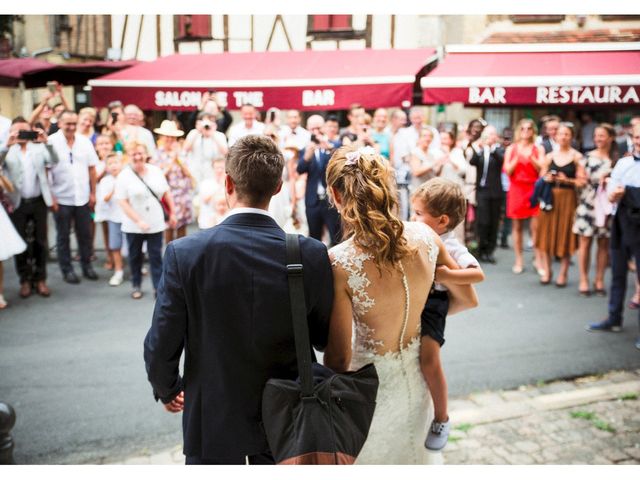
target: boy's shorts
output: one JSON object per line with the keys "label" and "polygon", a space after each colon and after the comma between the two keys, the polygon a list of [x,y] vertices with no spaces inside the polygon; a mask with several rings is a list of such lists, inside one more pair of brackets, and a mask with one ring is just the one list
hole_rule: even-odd
{"label": "boy's shorts", "polygon": [[123,237],[121,229],[121,223],[109,221],[108,224],[108,246],[110,250],[120,251],[122,248],[122,239]]}
{"label": "boy's shorts", "polygon": [[449,307],[449,297],[448,292],[433,289],[430,293],[421,315],[421,335],[430,337],[440,344],[441,348],[445,342],[444,334],[446,319]]}

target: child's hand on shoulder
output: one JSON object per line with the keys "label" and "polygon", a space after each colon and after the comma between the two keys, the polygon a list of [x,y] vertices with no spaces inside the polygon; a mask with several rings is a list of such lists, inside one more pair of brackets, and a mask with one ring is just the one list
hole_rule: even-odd
{"label": "child's hand on shoulder", "polygon": [[444,265],[440,265],[436,267],[435,280],[436,282],[441,283],[446,283],[451,278],[450,275],[451,270],[448,266]]}

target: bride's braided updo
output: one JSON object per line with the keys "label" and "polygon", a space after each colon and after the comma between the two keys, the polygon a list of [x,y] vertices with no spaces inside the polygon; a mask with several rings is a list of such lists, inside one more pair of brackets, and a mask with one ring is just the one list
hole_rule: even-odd
{"label": "bride's braided updo", "polygon": [[[340,212],[343,226],[343,234],[345,238],[352,234],[355,245],[372,256],[377,267],[395,267],[402,258],[413,253],[415,249],[411,248],[404,237],[404,225],[396,215],[397,209],[397,199],[394,174],[387,162],[371,148],[358,150],[352,146],[338,148],[331,158],[327,167],[327,186],[332,187],[339,193],[341,208]],[[329,197],[335,203],[329,187]]]}

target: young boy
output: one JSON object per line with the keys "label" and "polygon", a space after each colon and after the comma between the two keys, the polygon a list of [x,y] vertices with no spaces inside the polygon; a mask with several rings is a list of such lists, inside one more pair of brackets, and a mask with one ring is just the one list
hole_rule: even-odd
{"label": "young boy", "polygon": [[105,216],[108,223],[108,247],[112,254],[114,266],[114,273],[109,282],[109,286],[118,286],[123,283],[123,261],[121,252],[123,236],[121,230],[121,226],[124,214],[117,202],[113,197],[115,189],[116,180],[122,169],[122,159],[120,154],[115,152],[107,155],[105,159],[107,173],[100,181],[97,188],[97,197],[103,201],[105,206]]}
{"label": "young boy", "polygon": [[[424,223],[433,229],[441,238],[448,252],[459,266],[459,270],[452,270],[445,266],[437,266],[436,277],[439,282],[461,285],[475,284],[484,280],[484,275],[477,260],[471,255],[466,247],[455,238],[454,228],[463,221],[466,213],[466,198],[461,188],[452,181],[437,177],[422,184],[413,194],[411,199],[416,221]],[[430,450],[440,450],[446,445],[450,429],[450,424],[447,409],[447,384],[440,361],[440,349],[444,343],[445,322],[449,307],[449,299],[446,287],[439,283],[434,283],[421,316],[421,326],[422,336],[420,358],[422,372],[429,387],[433,399],[435,414],[425,442],[425,447]]]}

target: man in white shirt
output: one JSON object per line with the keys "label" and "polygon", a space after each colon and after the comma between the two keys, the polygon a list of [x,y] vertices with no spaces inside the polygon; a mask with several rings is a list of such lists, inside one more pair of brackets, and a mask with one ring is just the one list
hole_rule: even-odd
{"label": "man in white shirt", "polygon": [[187,165],[191,174],[196,180],[198,187],[203,180],[211,179],[214,175],[212,165],[214,160],[225,156],[228,151],[227,140],[225,136],[222,132],[217,131],[217,126],[215,115],[205,112],[200,112],[198,115],[195,128],[188,133],[183,147],[185,152],[188,154]]}
{"label": "man in white shirt", "polygon": [[126,144],[135,141],[143,143],[147,146],[147,151],[151,157],[155,157],[156,153],[156,145],[154,137],[151,131],[140,125],[144,123],[144,113],[137,105],[129,104],[124,109],[124,113],[126,125],[124,127],[120,132],[121,138],[126,148]]}
{"label": "man in white shirt", "polygon": [[48,142],[54,149],[60,161],[52,170],[52,188],[54,218],[56,222],[57,237],[56,241],[58,260],[64,279],[67,283],[76,284],[80,281],[74,271],[71,263],[70,240],[71,225],[73,220],[80,254],[83,275],[90,280],[99,279],[91,265],[92,244],[91,225],[92,221],[91,213],[95,204],[96,176],[95,167],[99,159],[90,140],[76,132],[78,116],[75,112],[65,110],[58,120],[60,130],[48,138]]}
{"label": "man in white shirt", "polygon": [[33,288],[43,297],[50,296],[50,291],[46,284],[47,273],[46,268],[48,249],[47,225],[48,207],[52,206],[52,199],[46,171],[59,161],[51,145],[47,145],[47,133],[42,129],[37,129],[37,137],[35,141],[26,140],[19,132],[31,132],[31,127],[23,117],[16,117],[12,123],[6,144],[0,148],[0,164],[16,190],[7,194],[15,208],[10,217],[17,231],[23,239],[27,239],[28,222],[33,222],[34,230],[32,245],[24,252],[15,256],[15,266],[20,282],[20,297],[25,298],[30,296]]}
{"label": "man in white shirt", "polygon": [[244,104],[241,109],[241,115],[242,121],[233,125],[230,129],[228,137],[228,144],[230,148],[236,141],[241,138],[248,135],[262,135],[264,131],[265,125],[257,120],[257,112],[255,106],[248,104]]}
{"label": "man in white shirt", "polygon": [[286,117],[286,125],[281,128],[279,134],[280,144],[280,148],[284,149],[285,145],[293,145],[300,151],[304,149],[310,141],[311,137],[310,132],[301,126],[301,116],[299,110],[288,110]]}
{"label": "man in white shirt", "polygon": [[409,113],[410,126],[399,129],[397,140],[394,146],[395,153],[394,154],[396,161],[406,161],[412,149],[416,147],[418,140],[423,129],[427,128],[433,133],[433,139],[429,146],[429,152],[434,153],[440,151],[440,136],[438,131],[433,127],[425,123],[424,113],[422,107],[414,106]]}

